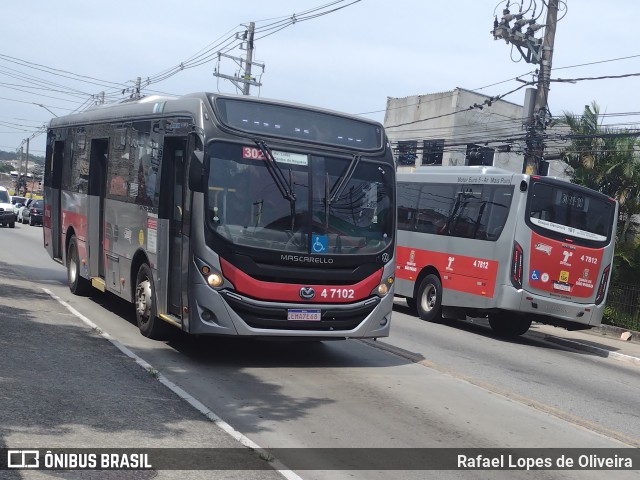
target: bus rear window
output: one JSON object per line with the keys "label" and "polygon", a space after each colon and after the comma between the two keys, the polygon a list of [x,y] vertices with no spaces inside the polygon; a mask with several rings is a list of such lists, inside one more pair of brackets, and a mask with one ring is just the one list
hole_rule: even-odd
{"label": "bus rear window", "polygon": [[360,150],[378,150],[382,148],[382,127],[372,123],[329,113],[263,102],[256,102],[251,100],[223,98],[217,97],[215,101],[215,109],[221,122],[231,128],[253,134],[292,139],[352,148]]}
{"label": "bus rear window", "polygon": [[605,242],[609,240],[610,236],[615,204],[607,199],[596,196],[577,188],[573,188],[569,185],[565,186],[535,182],[531,189],[528,216],[528,222],[532,225],[548,232],[563,236],[569,236],[577,239],[595,242]]}

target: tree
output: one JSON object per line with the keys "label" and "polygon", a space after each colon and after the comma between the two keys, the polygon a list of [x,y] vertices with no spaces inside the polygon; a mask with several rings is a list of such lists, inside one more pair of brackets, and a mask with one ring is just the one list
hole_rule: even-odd
{"label": "tree", "polygon": [[568,166],[567,172],[572,182],[583,185],[617,199],[619,203],[619,213],[617,234],[616,257],[616,265],[629,267],[637,274],[635,259],[640,258],[635,235],[631,228],[632,216],[640,213],[640,162],[638,133],[625,130],[614,130],[602,126],[599,107],[595,101],[586,106],[582,115],[565,112],[559,122],[569,128],[570,146],[561,152],[561,158]]}

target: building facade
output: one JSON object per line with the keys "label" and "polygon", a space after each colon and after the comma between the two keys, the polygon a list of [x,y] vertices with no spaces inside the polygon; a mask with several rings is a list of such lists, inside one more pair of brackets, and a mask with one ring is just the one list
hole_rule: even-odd
{"label": "building facade", "polygon": [[[523,169],[526,131],[523,118],[524,107],[504,100],[492,101],[491,97],[460,88],[451,91],[400,98],[387,98],[384,124],[400,169],[408,169],[423,165],[484,165],[497,167],[520,173]],[[556,162],[550,162],[549,175],[564,176],[564,167]]]}

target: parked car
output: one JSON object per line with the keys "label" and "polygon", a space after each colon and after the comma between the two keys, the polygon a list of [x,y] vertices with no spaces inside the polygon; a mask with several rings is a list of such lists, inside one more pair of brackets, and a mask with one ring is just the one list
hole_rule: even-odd
{"label": "parked car", "polygon": [[11,202],[13,205],[13,210],[15,215],[16,221],[20,208],[25,205],[28,199],[26,197],[18,196],[14,196],[11,196]]}
{"label": "parked car", "polygon": [[20,203],[23,205],[26,204],[27,198],[23,196],[20,196],[14,195],[10,197],[11,199],[11,203],[15,205],[15,204]]}
{"label": "parked car", "polygon": [[23,203],[15,203],[13,206],[13,211],[17,222],[19,211],[20,213],[21,208],[25,206]]}
{"label": "parked car", "polygon": [[44,204],[42,199],[36,199],[30,203],[21,210],[22,216],[22,223],[28,223],[32,226],[37,225],[42,225],[43,223]]}
{"label": "parked car", "polygon": [[10,228],[14,228],[16,219],[13,209],[8,191],[5,187],[0,186],[0,222],[2,226],[9,226]]}
{"label": "parked car", "polygon": [[30,204],[35,200],[31,198],[27,198],[25,204],[18,208],[18,210],[16,214],[16,222],[23,223],[27,223],[27,220],[25,219],[23,215],[25,211],[30,205]]}

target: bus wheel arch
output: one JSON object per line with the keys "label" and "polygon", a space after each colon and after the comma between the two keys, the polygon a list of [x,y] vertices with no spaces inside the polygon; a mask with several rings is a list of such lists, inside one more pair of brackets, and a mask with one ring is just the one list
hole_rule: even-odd
{"label": "bus wheel arch", "polygon": [[132,295],[135,311],[137,325],[142,335],[152,339],[163,339],[167,337],[170,326],[158,317],[157,304],[157,298],[153,273],[146,255],[142,254],[137,254],[134,258],[131,271],[135,278],[132,282],[133,290]]}
{"label": "bus wheel arch", "polygon": [[414,293],[414,298],[418,315],[423,320],[432,322],[442,320],[442,282],[438,271],[433,267],[427,267],[421,271],[420,275],[416,283],[416,290]]}
{"label": "bus wheel arch", "polygon": [[66,253],[66,262],[68,285],[71,292],[75,295],[86,295],[89,291],[91,285],[88,279],[82,277],[80,267],[81,263],[78,250],[77,239],[73,229],[69,229],[66,238],[66,245],[65,249]]}
{"label": "bus wheel arch", "polygon": [[129,285],[131,286],[131,290],[130,294],[133,302],[135,298],[136,286],[137,275],[140,268],[142,264],[150,265],[150,261],[149,261],[147,256],[142,249],[138,249],[134,254],[131,263],[130,274],[131,276]]}

